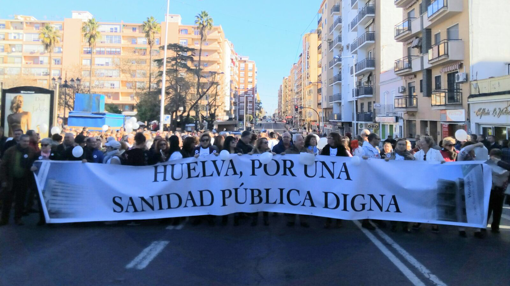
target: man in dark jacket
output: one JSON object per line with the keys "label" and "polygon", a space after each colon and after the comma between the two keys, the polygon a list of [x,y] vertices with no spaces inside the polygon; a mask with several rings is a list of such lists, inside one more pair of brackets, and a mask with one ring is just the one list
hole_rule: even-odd
{"label": "man in dark jacket", "polygon": [[67,159],[66,155],[67,149],[71,149],[73,148],[75,144],[75,140],[74,135],[73,133],[66,133],[64,137],[64,140],[62,144],[58,145],[55,152],[56,152],[58,160],[65,160]]}
{"label": "man in dark jacket", "polygon": [[243,154],[247,154],[253,150],[253,146],[249,145],[251,138],[251,132],[249,131],[244,131],[241,136],[241,138],[238,142],[237,146],[235,147],[241,150]]}
{"label": "man in dark jacket", "polygon": [[2,150],[2,154],[4,154],[6,150],[10,149],[9,148],[17,145],[20,139],[20,138],[23,134],[23,130],[19,129],[17,129],[13,131],[13,136],[12,140],[6,141],[4,145]]}
{"label": "man in dark jacket", "polygon": [[[76,136],[75,140],[75,146],[71,148],[67,148],[66,151],[66,159],[69,161],[75,161],[92,162],[93,160],[91,153],[89,149],[90,148],[86,148],[86,137],[80,134],[80,135]],[[79,157],[75,157],[73,154],[73,150],[78,147],[81,147],[83,150],[83,154]]]}
{"label": "man in dark jacket", "polygon": [[272,151],[277,154],[281,154],[286,152],[288,149],[292,147],[291,134],[288,132],[284,132],[282,136],[282,140],[280,140],[278,144],[274,146]]}
{"label": "man in dark jacket", "polygon": [[2,191],[4,192],[5,198],[3,202],[2,214],[0,222],[0,225],[4,225],[8,224],[13,200],[15,200],[15,213],[14,217],[16,225],[23,225],[22,218],[25,200],[28,189],[30,188],[33,181],[33,176],[31,172],[31,168],[33,163],[36,158],[36,153],[34,149],[29,146],[30,138],[26,135],[21,135],[18,145],[12,147],[5,151],[2,162],[0,165],[0,180],[2,183]]}
{"label": "man in dark jacket", "polygon": [[148,161],[148,153],[146,150],[146,138],[143,134],[143,133],[140,132],[135,134],[134,141],[135,139],[135,144],[131,149],[126,151],[124,157],[125,155],[126,161],[126,165],[135,166],[143,166],[147,165]]}
{"label": "man in dark jacket", "polygon": [[487,140],[489,143],[487,148],[489,152],[493,149],[502,149],[502,146],[497,143],[495,137],[493,135],[489,135],[488,137],[487,135]]}

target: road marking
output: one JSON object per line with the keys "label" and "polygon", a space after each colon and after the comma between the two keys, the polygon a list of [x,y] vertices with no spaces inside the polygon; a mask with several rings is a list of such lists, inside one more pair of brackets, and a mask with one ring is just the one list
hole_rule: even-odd
{"label": "road marking", "polygon": [[125,267],[126,269],[130,269],[134,268],[140,270],[144,269],[164,248],[168,245],[169,241],[154,241],[151,245],[146,248]]}
{"label": "road marking", "polygon": [[410,254],[406,251],[387,235],[382,231],[378,228],[376,228],[376,233],[380,236],[399,253],[412,265],[434,284],[442,286],[446,286],[446,284],[440,280],[437,276],[433,274],[423,265],[419,262]]}
{"label": "road marking", "polygon": [[165,228],[168,230],[179,230],[183,229],[186,224],[189,220],[189,217],[186,217],[186,219],[178,225],[174,226],[176,225],[171,225]]}
{"label": "road marking", "polygon": [[502,218],[503,218],[510,221],[510,216],[508,215],[502,214]]}
{"label": "road marking", "polygon": [[361,224],[357,221],[353,221],[356,226],[371,240],[374,244],[402,273],[410,280],[413,285],[425,285],[408,267],[404,265],[404,263],[397,258],[386,246],[369,231],[363,228],[362,228]]}

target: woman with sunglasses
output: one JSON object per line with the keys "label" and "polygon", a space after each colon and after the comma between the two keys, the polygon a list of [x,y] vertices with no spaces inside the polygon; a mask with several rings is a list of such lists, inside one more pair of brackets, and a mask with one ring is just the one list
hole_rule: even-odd
{"label": "woman with sunglasses", "polygon": [[441,151],[440,149],[441,154],[446,162],[453,162],[457,161],[457,158],[459,151],[455,149],[455,145],[456,141],[453,137],[447,137],[443,139],[442,144],[443,147]]}
{"label": "woman with sunglasses", "polygon": [[[225,150],[231,154],[235,154],[242,155],[242,151],[241,149],[236,147],[238,142],[237,138],[233,136],[227,136],[224,141],[223,143],[222,150]],[[240,213],[235,213],[234,216],[234,226],[238,226],[239,224]],[[228,215],[224,215],[226,216],[222,216],[222,225],[227,225],[228,223]]]}
{"label": "woman with sunglasses", "polygon": [[41,140],[41,146],[40,150],[36,156],[37,160],[56,160],[56,155],[52,150],[52,144],[53,142],[51,138],[45,138]]}
{"label": "woman with sunglasses", "polygon": [[154,142],[154,148],[149,158],[149,165],[153,165],[159,163],[166,162],[169,156],[168,153],[168,145],[167,141],[163,139],[159,139]]}
{"label": "woman with sunglasses", "polygon": [[207,133],[203,133],[200,137],[200,145],[195,148],[194,153],[194,157],[197,158],[201,155],[218,154],[218,152],[215,147],[211,144],[211,136]]}
{"label": "woman with sunglasses", "polygon": [[[249,153],[250,155],[255,154],[262,154],[266,152],[271,152],[271,150],[269,147],[269,141],[266,137],[262,137],[258,139],[257,138],[254,149]],[[258,220],[259,212],[252,213],[252,219],[251,226],[255,226],[258,224]],[[264,225],[267,226],[269,225],[268,212],[263,212],[263,217]]]}

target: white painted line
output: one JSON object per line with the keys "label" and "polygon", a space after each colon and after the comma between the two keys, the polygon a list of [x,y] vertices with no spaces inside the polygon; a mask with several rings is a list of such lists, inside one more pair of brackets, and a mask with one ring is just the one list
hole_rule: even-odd
{"label": "white painted line", "polygon": [[356,226],[362,231],[387,258],[407,277],[413,285],[418,285],[423,286],[425,285],[406,265],[401,261],[379,240],[369,231],[361,227],[361,224],[357,221],[353,221]]}
{"label": "white painted line", "polygon": [[189,217],[186,217],[186,218],[182,223],[175,227],[176,230],[180,230],[183,229],[186,224],[189,220]]}
{"label": "white painted line", "polygon": [[386,234],[378,228],[376,228],[376,233],[380,236],[399,253],[412,265],[428,279],[434,284],[441,286],[446,286],[446,284],[442,281],[435,275],[430,272],[425,266],[418,261],[410,254],[400,246]]}
{"label": "white painted line", "polygon": [[172,230],[176,227],[173,225],[171,225],[165,228],[168,230]]}
{"label": "white painted line", "polygon": [[144,269],[164,248],[168,245],[169,241],[154,241],[150,246],[146,248],[132,261],[124,268],[129,269],[130,269],[134,268],[140,270]]}
{"label": "white painted line", "polygon": [[502,214],[502,218],[507,220],[510,221],[510,216],[508,215]]}

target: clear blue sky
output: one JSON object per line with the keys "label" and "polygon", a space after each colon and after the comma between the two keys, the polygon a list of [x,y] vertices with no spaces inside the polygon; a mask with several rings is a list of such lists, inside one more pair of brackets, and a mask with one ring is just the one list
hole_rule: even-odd
{"label": "clear blue sky", "polygon": [[[194,16],[204,9],[214,20],[214,24],[222,26],[228,39],[233,42],[237,53],[247,56],[256,61],[258,68],[258,90],[265,109],[271,114],[277,107],[278,90],[283,77],[287,76],[293,63],[297,61],[301,48],[301,35],[305,32],[315,29],[317,25],[317,13],[321,0],[170,0],[170,14],[181,14],[184,24],[193,24]],[[72,10],[86,10],[93,14],[98,21],[141,23],[149,16],[154,16],[160,23],[164,18],[166,7],[166,0],[49,0],[42,1],[35,0],[0,0],[0,19],[12,18],[16,14],[35,16],[37,19],[58,20],[70,18]]]}

